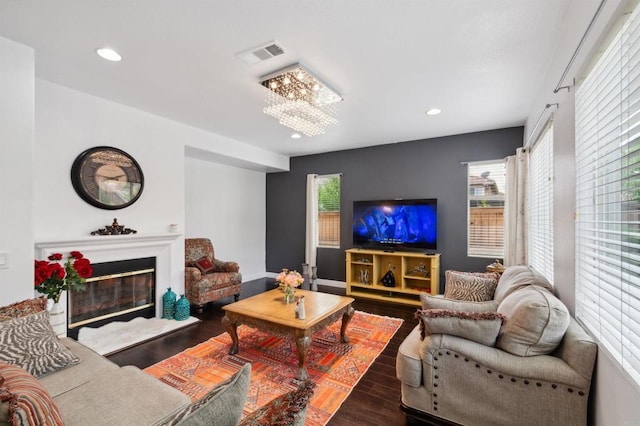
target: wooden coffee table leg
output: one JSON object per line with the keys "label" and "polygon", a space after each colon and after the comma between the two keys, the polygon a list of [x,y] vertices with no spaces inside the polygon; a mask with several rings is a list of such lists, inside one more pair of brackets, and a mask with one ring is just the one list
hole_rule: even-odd
{"label": "wooden coffee table leg", "polygon": [[352,306],[350,304],[346,311],[343,315],[341,329],[341,339],[342,343],[348,343],[349,341],[348,337],[346,335],[346,330],[349,323],[354,314],[354,310]]}
{"label": "wooden coffee table leg", "polygon": [[233,322],[225,315],[222,319],[222,324],[225,328],[227,332],[232,338],[232,345],[229,351],[229,354],[233,355],[237,354],[238,350],[238,345],[237,324]]}
{"label": "wooden coffee table leg", "polygon": [[298,370],[297,379],[303,381],[307,380],[309,378],[306,366],[307,353],[310,345],[310,336],[302,336],[296,337],[296,345],[299,362]]}

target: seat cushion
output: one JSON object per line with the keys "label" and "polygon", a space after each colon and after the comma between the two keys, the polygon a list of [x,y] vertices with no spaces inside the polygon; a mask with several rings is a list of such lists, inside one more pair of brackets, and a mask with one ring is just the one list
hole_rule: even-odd
{"label": "seat cushion", "polygon": [[502,328],[495,346],[514,355],[525,356],[532,356],[548,354],[555,350],[562,340],[570,322],[570,315],[565,305],[550,292],[544,288],[537,286],[526,286],[513,292],[506,297],[498,307],[498,312],[507,317],[507,322]]}

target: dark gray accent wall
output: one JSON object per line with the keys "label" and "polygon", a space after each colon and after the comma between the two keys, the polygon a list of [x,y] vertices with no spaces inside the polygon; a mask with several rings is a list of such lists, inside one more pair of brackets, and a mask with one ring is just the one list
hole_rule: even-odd
{"label": "dark gray accent wall", "polygon": [[352,247],[352,232],[351,227],[353,200],[364,200],[438,198],[438,251],[441,255],[441,275],[447,269],[482,272],[493,259],[467,257],[466,252],[467,228],[467,168],[461,162],[479,161],[501,159],[513,154],[523,143],[523,127],[510,128],[342,151],[291,158],[290,172],[267,174],[266,183],[266,267],[268,272],[278,272],[283,268],[300,270],[304,259],[306,186],[306,175],[342,173],[341,186],[341,249],[318,249],[318,278],[345,281],[345,250]]}

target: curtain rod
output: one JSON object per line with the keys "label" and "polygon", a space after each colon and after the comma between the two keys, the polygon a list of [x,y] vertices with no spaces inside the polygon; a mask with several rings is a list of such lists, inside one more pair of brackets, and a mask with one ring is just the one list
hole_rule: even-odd
{"label": "curtain rod", "polygon": [[525,144],[524,145],[525,148],[528,148],[530,144],[532,138],[535,134],[535,133],[545,114],[547,110],[548,109],[554,106],[557,107],[560,105],[558,103],[554,103],[552,104],[546,104],[536,122],[533,128],[529,134],[529,136]]}
{"label": "curtain rod", "polygon": [[601,1],[585,32],[582,37],[563,73],[554,90],[553,89],[553,93],[556,93],[560,90],[565,89],[569,89],[571,86],[561,86],[565,79],[576,58],[584,43],[587,37],[594,25],[603,7],[607,0],[601,0]]}

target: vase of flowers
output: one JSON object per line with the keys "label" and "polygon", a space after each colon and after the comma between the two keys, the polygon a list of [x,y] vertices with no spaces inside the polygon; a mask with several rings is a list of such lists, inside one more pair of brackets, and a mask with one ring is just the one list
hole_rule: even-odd
{"label": "vase of flowers", "polygon": [[278,274],[276,278],[276,282],[284,293],[284,299],[287,304],[294,301],[295,288],[299,287],[304,281],[304,280],[300,273],[296,271],[290,271],[287,269],[282,269],[282,272]]}
{"label": "vase of flowers", "polygon": [[55,332],[59,335],[64,334],[65,330],[64,308],[59,305],[60,299],[62,292],[70,289],[79,290],[84,290],[86,281],[93,273],[90,260],[84,257],[82,253],[78,251],[72,251],[63,264],[63,255],[60,253],[55,253],[49,256],[47,260],[35,260],[35,265],[34,284],[37,291],[44,294],[53,301],[53,305],[50,311],[50,319]]}

